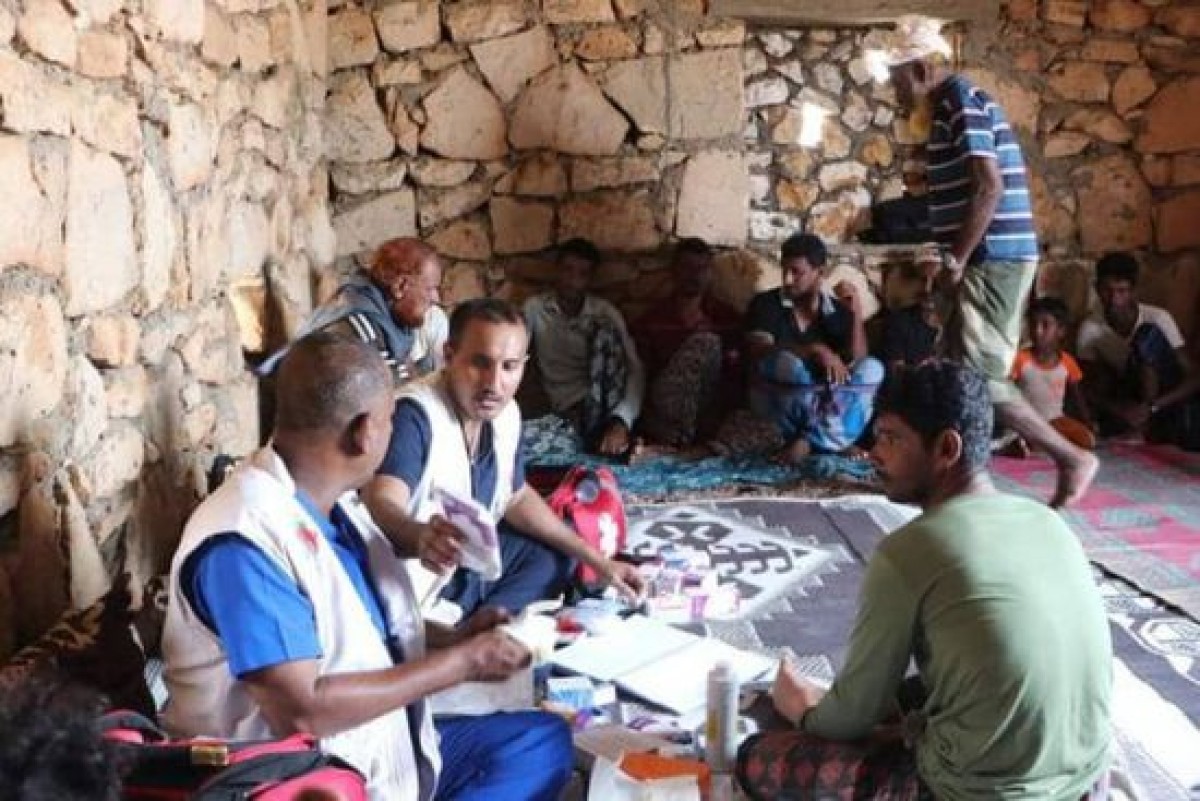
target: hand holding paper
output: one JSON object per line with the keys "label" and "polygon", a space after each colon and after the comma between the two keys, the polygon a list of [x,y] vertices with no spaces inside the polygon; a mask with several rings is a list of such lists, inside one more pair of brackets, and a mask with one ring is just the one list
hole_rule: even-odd
{"label": "hand holding paper", "polygon": [[445,519],[459,534],[459,565],[479,573],[487,580],[495,580],[502,574],[502,568],[498,536],[494,521],[489,511],[472,499],[459,497],[439,487],[433,490],[434,499],[442,506]]}

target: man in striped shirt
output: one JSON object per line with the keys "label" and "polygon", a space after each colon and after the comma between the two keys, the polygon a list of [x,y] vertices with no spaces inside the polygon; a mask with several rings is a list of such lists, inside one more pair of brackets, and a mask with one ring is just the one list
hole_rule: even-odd
{"label": "man in striped shirt", "polygon": [[1099,466],[1096,456],[1069,443],[1032,409],[1008,376],[1019,347],[1023,312],[1036,276],[1038,249],[1023,157],[1019,145],[1002,109],[983,91],[949,69],[950,45],[940,33],[941,22],[926,18],[909,16],[898,19],[895,31],[885,34],[880,52],[901,105],[911,110],[910,122],[927,117],[930,123],[927,149],[930,219],[942,256],[929,267],[944,292],[955,300],[946,328],[946,343],[951,355],[986,375],[998,419],[1033,445],[1052,455],[1060,477],[1050,505],[1060,507],[1079,501],[1087,491]]}

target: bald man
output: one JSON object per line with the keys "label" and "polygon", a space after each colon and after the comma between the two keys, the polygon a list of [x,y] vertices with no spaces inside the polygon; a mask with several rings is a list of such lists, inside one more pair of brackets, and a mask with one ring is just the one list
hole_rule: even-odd
{"label": "bald man", "polygon": [[305,732],[318,737],[322,748],[347,760],[367,776],[371,798],[404,801],[463,798],[555,799],[570,775],[573,757],[569,731],[559,718],[538,711],[432,720],[425,697],[466,680],[503,680],[530,663],[525,647],[494,628],[505,616],[484,608],[454,631],[423,624],[404,565],[357,498],[356,491],[377,472],[392,433],[393,380],[379,352],[367,343],[326,331],[298,340],[282,362],[278,377],[280,392],[272,443],[249,457],[192,515],[173,562],[163,645],[170,698],[164,717],[169,729],[182,736],[259,739]]}
{"label": "bald man", "polygon": [[[431,373],[440,367],[443,348],[448,333],[448,320],[444,311],[437,306],[442,269],[437,253],[417,238],[390,239],[377,249],[367,270],[361,271],[340,287],[329,301],[315,310],[297,332],[297,339],[316,331],[330,329],[353,335],[377,348],[393,372],[397,384]],[[274,371],[287,348],[264,360],[258,370],[264,376]]]}

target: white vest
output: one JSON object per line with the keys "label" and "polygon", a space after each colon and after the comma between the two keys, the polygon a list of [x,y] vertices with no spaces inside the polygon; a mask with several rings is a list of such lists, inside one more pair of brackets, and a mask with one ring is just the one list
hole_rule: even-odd
{"label": "white vest", "polygon": [[[425,522],[441,511],[432,496],[436,486],[464,498],[472,498],[471,463],[459,418],[445,392],[442,374],[438,373],[424,380],[407,384],[399,391],[399,399],[411,399],[424,411],[430,423],[431,435],[429,454],[419,481],[411,490],[407,512],[415,521]],[[492,423],[492,444],[496,459],[497,475],[495,491],[489,508],[497,522],[503,517],[512,493],[514,463],[520,443],[521,425],[519,407],[511,400]]]}
{"label": "white vest", "polygon": [[[221,642],[196,615],[180,589],[178,572],[188,556],[211,536],[236,531],[274,560],[312,602],[321,651],[320,670],[323,675],[387,669],[394,663],[347,573],[317,524],[295,498],[295,485],[280,457],[269,446],[252,455],[194,512],[172,563],[163,645],[169,701],[163,716],[169,730],[178,735],[247,739],[275,737],[248,690],[231,674]],[[432,794],[440,766],[437,737],[425,703],[419,723],[420,751],[435,779],[432,787],[419,787],[419,769],[406,708],[398,709],[367,723],[321,740],[322,748],[347,760],[366,775],[373,801],[425,801]],[[424,653],[423,623],[405,569],[354,494],[349,493],[338,501],[366,544],[370,569],[388,627],[402,646],[405,660],[420,659]]]}

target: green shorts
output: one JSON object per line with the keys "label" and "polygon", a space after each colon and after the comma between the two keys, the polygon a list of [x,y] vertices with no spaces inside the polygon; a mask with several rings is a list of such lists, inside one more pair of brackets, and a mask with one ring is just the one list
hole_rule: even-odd
{"label": "green shorts", "polygon": [[1037,262],[1006,262],[992,261],[967,266],[947,323],[948,346],[952,355],[986,376],[993,402],[1000,403],[1015,400],[1021,393],[1009,376],[1020,345],[1024,312],[1037,272]]}

